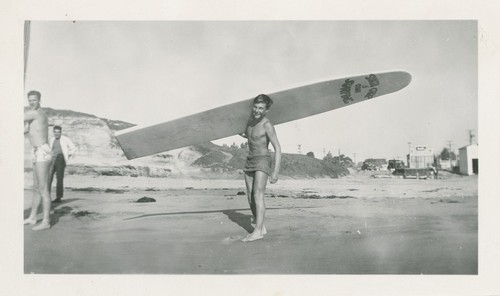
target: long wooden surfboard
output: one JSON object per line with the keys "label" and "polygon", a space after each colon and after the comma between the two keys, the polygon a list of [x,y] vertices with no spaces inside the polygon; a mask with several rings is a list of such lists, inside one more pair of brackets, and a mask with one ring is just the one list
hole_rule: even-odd
{"label": "long wooden surfboard", "polygon": [[[253,99],[252,98],[163,123],[142,127],[135,127],[117,132],[115,135],[128,160],[146,156],[235,135],[244,132],[252,109]],[[411,74],[401,71],[363,75],[331,80],[269,94],[274,102],[266,116],[275,125],[315,115],[395,92],[407,86],[411,80]]]}

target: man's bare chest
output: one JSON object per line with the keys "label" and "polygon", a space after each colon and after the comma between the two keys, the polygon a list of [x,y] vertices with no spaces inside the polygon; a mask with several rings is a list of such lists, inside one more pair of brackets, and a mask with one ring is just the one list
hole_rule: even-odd
{"label": "man's bare chest", "polygon": [[264,127],[260,125],[255,125],[257,126],[248,126],[246,132],[249,139],[256,140],[263,138],[267,135],[266,134]]}
{"label": "man's bare chest", "polygon": [[48,121],[48,118],[46,114],[41,112],[38,112],[34,119],[32,120],[31,125],[46,125]]}

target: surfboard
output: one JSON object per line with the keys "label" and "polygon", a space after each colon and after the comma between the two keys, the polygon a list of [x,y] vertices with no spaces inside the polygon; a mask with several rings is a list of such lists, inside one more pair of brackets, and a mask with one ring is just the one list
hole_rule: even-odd
{"label": "surfboard", "polygon": [[[127,159],[134,159],[188,146],[202,143],[239,134],[244,132],[253,106],[253,98],[244,100],[162,123],[143,127],[135,127],[117,132],[115,136]],[[330,80],[268,94],[274,102],[267,114],[267,118],[275,125],[292,121],[340,108],[388,94],[393,93],[406,87],[411,82],[411,75],[403,70],[374,74],[369,74]]]}

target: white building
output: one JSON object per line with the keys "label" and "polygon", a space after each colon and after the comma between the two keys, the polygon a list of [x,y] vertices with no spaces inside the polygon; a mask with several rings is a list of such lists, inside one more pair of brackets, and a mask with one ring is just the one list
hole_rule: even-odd
{"label": "white building", "polygon": [[410,148],[410,152],[407,156],[407,161],[409,165],[409,168],[426,168],[432,166],[434,162],[434,156],[433,149],[425,145],[419,145]]}
{"label": "white building", "polygon": [[438,160],[439,168],[445,170],[451,170],[458,165],[458,160],[458,156],[456,156],[457,159],[441,160],[439,157]]}
{"label": "white building", "polygon": [[474,144],[475,145],[470,145],[463,147],[459,149],[459,169],[461,174],[468,175],[478,174],[478,145]]}

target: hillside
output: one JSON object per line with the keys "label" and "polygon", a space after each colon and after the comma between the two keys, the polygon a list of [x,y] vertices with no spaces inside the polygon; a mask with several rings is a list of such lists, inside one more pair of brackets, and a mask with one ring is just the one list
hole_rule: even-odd
{"label": "hillside", "polygon": [[[295,178],[309,178],[328,177],[335,178],[349,174],[348,169],[338,166],[336,166],[331,163],[304,155],[283,153],[280,172],[280,175]],[[196,145],[192,147],[204,155],[195,161],[194,160],[193,165],[208,168],[215,172],[225,173],[233,171],[240,170],[244,167],[248,151],[246,148],[217,146],[211,143],[203,145]]]}
{"label": "hillside", "polygon": [[[127,122],[97,117],[93,115],[69,110],[58,110],[50,108],[43,108],[49,116],[49,137],[52,137],[52,127],[57,124],[63,128],[63,134],[69,137],[75,143],[77,150],[66,170],[67,174],[101,175],[163,177],[231,178],[240,178],[248,152],[247,148],[219,146],[209,142],[134,160],[127,160],[114,137],[114,132],[135,125]],[[335,166],[331,163],[303,155],[291,154],[283,154],[280,175],[292,178],[340,177],[349,174],[348,170],[342,167]],[[25,171],[31,171],[30,143],[25,136]]]}

